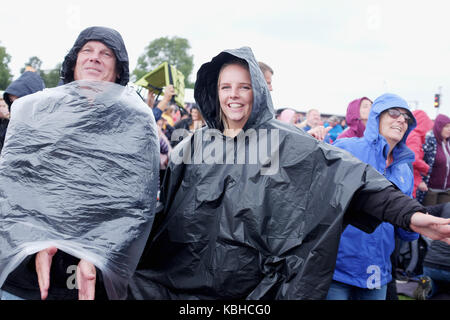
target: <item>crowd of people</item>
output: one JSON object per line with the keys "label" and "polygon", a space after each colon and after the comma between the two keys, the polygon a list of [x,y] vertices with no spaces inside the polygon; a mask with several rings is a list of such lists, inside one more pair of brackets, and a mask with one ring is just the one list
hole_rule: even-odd
{"label": "crowd of people", "polygon": [[[3,97],[7,107],[0,105],[2,146],[0,166],[0,292],[1,300],[62,299],[291,299],[326,299],[330,300],[369,299],[385,300],[395,276],[391,262],[397,237],[411,242],[422,236],[430,241],[429,251],[424,260],[424,271],[416,291],[416,299],[429,299],[450,282],[450,118],[440,113],[433,122],[422,110],[411,110],[404,98],[388,92],[373,100],[363,96],[349,103],[345,119],[334,116],[322,121],[320,111],[314,108],[307,111],[304,119],[298,111],[286,107],[275,112],[271,97],[274,69],[256,59],[249,47],[221,51],[198,70],[194,92],[196,104],[180,106],[174,102],[175,88],[167,84],[160,100],[151,89],[144,102],[135,92],[125,91],[129,80],[128,54],[122,38],[116,30],[103,27],[91,27],[82,31],[64,60],[61,73],[62,87],[46,89],[36,73],[26,72],[6,89]],[[86,170],[72,179],[69,174],[81,160]],[[11,181],[24,188],[19,197],[8,191]],[[76,270],[75,285],[69,285],[72,267]],[[21,134],[34,136],[31,141],[16,140]],[[50,140],[38,130],[50,130]],[[64,216],[52,211],[63,207]],[[33,189],[32,181],[38,181],[39,190]],[[63,196],[79,199],[75,204]]]}

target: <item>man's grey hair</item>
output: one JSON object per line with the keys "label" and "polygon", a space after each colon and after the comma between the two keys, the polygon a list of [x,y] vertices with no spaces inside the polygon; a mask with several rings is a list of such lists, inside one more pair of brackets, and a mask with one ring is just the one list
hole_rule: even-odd
{"label": "man's grey hair", "polygon": [[329,123],[335,122],[339,122],[341,120],[336,116],[331,116],[328,120]]}

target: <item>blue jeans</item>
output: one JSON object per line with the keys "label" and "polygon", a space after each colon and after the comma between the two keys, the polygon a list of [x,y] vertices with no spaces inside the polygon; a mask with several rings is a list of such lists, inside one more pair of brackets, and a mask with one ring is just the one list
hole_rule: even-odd
{"label": "blue jeans", "polygon": [[423,275],[431,278],[432,291],[431,292],[427,297],[427,298],[431,298],[433,296],[438,293],[439,289],[445,284],[448,288],[450,285],[450,271],[439,269],[432,268],[424,266],[423,269]]}
{"label": "blue jeans", "polygon": [[24,299],[19,297],[2,290],[0,290],[0,300],[26,300]]}
{"label": "blue jeans", "polygon": [[326,299],[329,300],[386,300],[387,285],[382,286],[378,289],[373,289],[361,288],[343,283],[339,282],[333,280],[329,289]]}

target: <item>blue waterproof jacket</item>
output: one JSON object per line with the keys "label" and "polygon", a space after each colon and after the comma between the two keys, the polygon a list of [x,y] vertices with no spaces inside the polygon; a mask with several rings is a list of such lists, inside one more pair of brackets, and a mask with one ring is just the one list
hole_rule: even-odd
{"label": "blue waterproof jacket", "polygon": [[[373,233],[368,234],[348,224],[341,237],[336,265],[333,280],[362,288],[373,288],[385,285],[392,279],[390,258],[395,246],[395,239],[393,235],[397,234],[402,240],[411,241],[418,239],[418,234],[395,228],[389,223],[381,223]],[[410,165],[414,160],[414,153],[406,146],[406,139],[408,135],[416,126],[416,121],[411,112],[410,116],[414,119],[414,123],[409,126],[403,138],[395,147],[393,151],[393,163],[386,167],[386,160],[389,150],[389,146],[386,140],[379,132],[379,119],[382,112],[390,108],[398,107],[410,110],[405,100],[394,94],[384,94],[374,101],[366,126],[364,136],[360,138],[343,138],[336,141],[334,145],[348,151],[365,163],[369,164],[382,174],[408,196],[412,196],[413,184],[413,173]]]}

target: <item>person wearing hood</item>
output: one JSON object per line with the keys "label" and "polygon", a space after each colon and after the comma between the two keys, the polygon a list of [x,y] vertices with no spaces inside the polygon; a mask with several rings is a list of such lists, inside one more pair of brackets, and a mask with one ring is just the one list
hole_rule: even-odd
{"label": "person wearing hood", "polygon": [[338,135],[337,139],[345,138],[358,137],[362,137],[364,134],[364,132],[372,104],[372,102],[368,97],[363,97],[354,100],[349,103],[347,110],[346,117],[347,129]]}
{"label": "person wearing hood", "polygon": [[[412,241],[418,239],[418,234],[408,232],[400,228],[395,228],[389,223],[383,222],[373,233],[368,234],[352,226],[347,226],[341,237],[333,281],[327,296],[329,300],[386,300],[387,285],[392,279],[390,257],[395,247],[395,234],[405,241]],[[416,121],[404,99],[394,94],[387,93],[377,98],[372,106],[363,138],[338,139],[334,145],[348,151],[362,161],[370,165],[382,174],[407,196],[411,196],[413,188],[413,175],[409,164],[414,161],[414,154],[406,145],[406,139],[408,135],[416,126]],[[407,199],[399,200],[408,203]]]}
{"label": "person wearing hood", "polygon": [[413,130],[411,132],[407,138],[406,143],[409,148],[413,151],[415,155],[415,159],[413,163],[414,182],[413,197],[416,198],[418,188],[421,191],[426,192],[428,189],[422,177],[427,175],[429,171],[429,166],[424,160],[424,155],[423,146],[425,142],[425,137],[428,132],[433,128],[433,122],[428,116],[425,111],[421,110],[414,110],[412,112],[417,122],[417,127]]}
{"label": "person wearing hood", "polygon": [[[96,26],[84,29],[77,38],[73,46],[65,57],[61,71],[61,78],[65,86],[49,89],[54,91],[60,110],[70,102],[73,111],[78,107],[78,114],[84,112],[85,106],[82,101],[87,100],[94,113],[90,115],[96,118],[102,107],[108,106],[110,114],[115,117],[112,121],[129,121],[123,113],[124,105],[130,109],[125,111],[133,118],[137,114],[145,120],[133,119],[133,126],[143,127],[150,136],[145,136],[149,145],[156,151],[158,147],[157,141],[156,124],[151,112],[136,95],[129,94],[125,87],[129,81],[129,63],[127,51],[121,35],[115,30],[109,28]],[[107,284],[102,275],[91,262],[83,258],[79,259],[54,246],[50,246],[34,254],[32,259],[24,260],[14,271],[9,274],[2,288],[4,291],[1,299],[7,300],[12,299],[107,299],[115,296],[110,292],[123,299],[117,291],[104,289]],[[76,123],[69,124],[69,128],[73,127],[85,135],[80,139],[92,139],[92,135],[102,140],[101,130],[83,131],[89,124],[89,120],[83,119],[79,130]],[[145,171],[136,171],[158,177],[157,167],[159,162],[156,156],[144,156],[148,161]],[[118,142],[118,146],[111,147],[124,158],[142,146],[138,144],[122,147]],[[76,266],[76,290],[69,288],[68,271],[70,266]],[[126,123],[122,126],[117,123],[113,126],[121,132],[121,137],[126,140],[132,134]],[[141,187],[148,191],[147,196],[156,199],[157,183],[156,178],[154,185]],[[103,236],[109,247],[115,246],[125,248],[128,244],[117,244],[104,233]],[[111,207],[106,201],[98,204],[107,214],[111,214]],[[114,217],[108,217],[106,221],[100,221],[99,224],[114,225]],[[96,256],[88,250],[79,255],[92,259]],[[66,240],[70,230],[65,230],[61,235],[61,241]],[[122,167],[122,170],[132,177],[133,170]],[[108,171],[116,170],[114,164],[108,164]],[[153,221],[153,217],[149,218],[141,216],[142,221]],[[135,244],[131,244],[132,251],[140,252]],[[123,252],[113,251],[108,255],[119,255]],[[62,92],[67,95],[63,101],[59,98]],[[86,209],[74,207],[85,215]],[[19,94],[20,91],[6,91],[10,94]],[[102,146],[101,152],[107,152],[107,146]],[[103,124],[95,119],[92,125]],[[68,227],[72,230],[78,230],[76,225]],[[105,180],[114,177],[103,174]],[[83,141],[81,149],[86,145],[89,141]],[[97,104],[96,99],[105,99]],[[133,228],[133,233],[142,232]],[[67,161],[71,161],[71,157],[66,155]],[[112,86],[108,84],[113,82],[118,86]],[[99,191],[92,186],[92,192]],[[55,153],[63,153],[56,148]],[[87,232],[82,237],[90,237]],[[95,240],[91,240],[93,250]],[[110,118],[105,114],[102,119]],[[80,152],[78,147],[73,153]],[[107,285],[111,288],[110,278]],[[124,86],[124,91],[117,89]],[[116,233],[116,240],[121,238]],[[115,273],[116,281],[120,278]],[[147,209],[139,209],[143,213]],[[83,81],[84,85],[77,85]],[[54,102],[48,100],[49,105]],[[95,167],[94,162],[89,165]],[[111,94],[113,90],[117,95]],[[64,142],[64,137],[59,138]],[[105,142],[110,143],[105,137]],[[91,150],[93,155],[96,150]],[[93,149],[99,149],[97,145]],[[94,233],[95,229],[89,231]],[[81,240],[82,235],[78,234]],[[86,172],[90,172],[88,167]]]}
{"label": "person wearing hood", "polygon": [[[41,91],[46,88],[44,82],[38,73],[31,71],[25,71],[19,78],[11,83],[6,89],[3,94],[3,98],[6,103],[8,107],[9,112],[11,112],[11,106],[16,99]],[[7,128],[9,123],[9,118],[2,118],[0,125],[0,151],[2,150],[4,142],[6,135]]]}
{"label": "person wearing hood", "polygon": [[423,180],[424,184],[423,187],[424,191],[420,189],[417,195],[417,199],[422,202],[425,206],[445,203],[450,202],[450,118],[443,114],[439,114],[436,118],[434,122],[433,130],[427,133],[423,147],[424,153],[424,159],[430,168]]}
{"label": "person wearing hood", "polygon": [[[129,299],[325,299],[332,276],[340,235],[344,224],[352,223],[370,232],[384,219],[404,228],[418,230],[429,234],[431,220],[444,225],[450,221],[423,214],[424,208],[398,191],[378,172],[340,149],[317,140],[298,128],[275,119],[270,93],[263,75],[250,48],[242,48],[223,51],[209,62],[202,65],[197,74],[194,95],[207,125],[183,140],[173,149],[161,192],[162,211],[158,213],[145,249],[129,287]],[[448,238],[450,226],[440,226],[433,238]]]}

